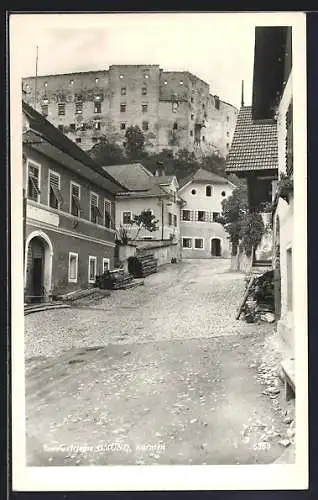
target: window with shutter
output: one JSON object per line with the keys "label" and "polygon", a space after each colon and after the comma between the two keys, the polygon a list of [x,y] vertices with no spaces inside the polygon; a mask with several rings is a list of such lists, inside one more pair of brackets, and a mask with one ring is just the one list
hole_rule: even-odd
{"label": "window with shutter", "polygon": [[40,168],[33,164],[28,163],[28,198],[31,200],[38,202],[39,200],[40,191],[39,186],[39,169]]}
{"label": "window with shutter", "polygon": [[105,198],[104,203],[104,223],[105,227],[110,228],[111,228],[111,203],[107,200]]}
{"label": "window with shutter", "polygon": [[49,205],[51,208],[58,209],[63,200],[60,190],[60,175],[53,172],[49,172]]}
{"label": "window with shutter", "polygon": [[170,227],[172,224],[172,215],[169,211],[168,216],[168,223]]}
{"label": "window with shutter", "polygon": [[90,202],[90,221],[94,223],[98,223],[98,217],[102,216],[101,215],[101,214],[98,207],[98,195],[94,194],[96,193],[91,193]]}
{"label": "window with shutter", "polygon": [[71,183],[71,214],[77,217],[81,216],[80,215],[81,208],[80,207],[80,186],[76,184]]}
{"label": "window with shutter", "polygon": [[190,210],[182,210],[182,220],[185,221],[190,221],[191,219],[191,215]]}

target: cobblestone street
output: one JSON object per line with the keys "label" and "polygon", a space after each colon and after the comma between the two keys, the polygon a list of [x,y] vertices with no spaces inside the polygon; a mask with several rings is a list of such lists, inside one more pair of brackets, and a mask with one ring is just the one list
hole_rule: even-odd
{"label": "cobblestone street", "polygon": [[221,260],[190,261],[166,266],[145,280],[144,286],[115,292],[93,305],[35,313],[25,317],[27,448],[28,465],[183,464],[234,464],[271,463],[285,451],[279,443],[287,429],[282,416],[269,397],[263,394],[257,370],[261,362],[266,338],[273,333],[273,324],[251,324],[235,320],[235,312],[244,291],[244,275],[228,272],[229,261]]}

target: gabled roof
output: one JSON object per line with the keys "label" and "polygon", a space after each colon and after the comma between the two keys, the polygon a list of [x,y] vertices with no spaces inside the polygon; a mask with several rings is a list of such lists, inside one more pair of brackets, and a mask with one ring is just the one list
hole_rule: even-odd
{"label": "gabled roof", "polygon": [[128,189],[133,191],[144,190],[148,187],[150,178],[154,175],[149,171],[140,163],[130,163],[132,164],[113,165],[103,166],[103,170],[113,177]]}
{"label": "gabled roof", "polygon": [[146,168],[140,163],[105,166],[102,168],[110,174],[130,191],[130,193],[120,193],[122,197],[128,195],[131,197],[137,197],[162,196],[171,194],[166,188],[171,184],[175,176],[155,176]]}
{"label": "gabled roof", "polygon": [[274,169],[278,169],[277,123],[273,120],[262,120],[252,121],[252,106],[241,107],[239,112],[231,148],[226,161],[226,172],[231,173],[260,170]]}
{"label": "gabled roof", "polygon": [[22,101],[22,109],[24,114],[27,118],[29,128],[23,133],[23,142],[34,149],[95,183],[99,184],[103,188],[113,193],[126,189],[120,182],[116,180],[109,174],[85,152],[33,108],[24,101]]}
{"label": "gabled roof", "polygon": [[200,168],[193,174],[192,174],[180,181],[180,189],[181,191],[184,187],[192,182],[207,182],[213,184],[222,184],[226,183],[230,184],[234,186],[226,177],[223,177],[219,175],[209,171],[202,168]]}

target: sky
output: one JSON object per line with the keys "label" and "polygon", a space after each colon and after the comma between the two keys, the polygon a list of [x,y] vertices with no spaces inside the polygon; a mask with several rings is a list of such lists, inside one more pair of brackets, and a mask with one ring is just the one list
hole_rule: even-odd
{"label": "sky", "polygon": [[208,83],[212,94],[217,94],[222,99],[239,108],[241,100],[241,83],[244,79],[244,94],[245,105],[251,105],[254,46],[254,31],[256,25],[279,23],[279,15],[260,13],[256,14],[240,13],[176,13],[166,13],[66,14],[17,14],[11,16],[11,59],[14,59],[21,77],[35,75],[36,46],[38,46],[38,75],[105,69],[114,64],[158,64],[163,70],[172,70],[189,71]]}

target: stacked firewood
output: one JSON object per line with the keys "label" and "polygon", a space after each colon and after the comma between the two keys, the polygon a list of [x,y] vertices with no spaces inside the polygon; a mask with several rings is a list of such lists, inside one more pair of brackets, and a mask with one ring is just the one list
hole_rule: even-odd
{"label": "stacked firewood", "polygon": [[139,278],[143,278],[153,273],[157,273],[157,259],[155,259],[154,255],[149,253],[143,253],[129,259],[128,268],[130,273]]}
{"label": "stacked firewood", "polygon": [[238,320],[241,314],[244,316],[245,321],[250,322],[262,321],[271,322],[275,321],[274,289],[273,271],[269,271],[259,276],[251,276],[246,281],[246,288],[245,293],[236,317]]}
{"label": "stacked firewood", "polygon": [[96,277],[95,286],[104,289],[111,289],[115,290],[127,288],[132,284],[133,278],[132,274],[127,273],[122,269],[115,269],[117,270],[107,271],[101,275]]}

